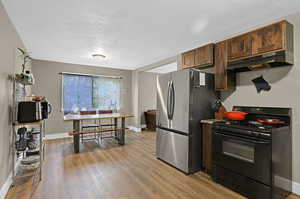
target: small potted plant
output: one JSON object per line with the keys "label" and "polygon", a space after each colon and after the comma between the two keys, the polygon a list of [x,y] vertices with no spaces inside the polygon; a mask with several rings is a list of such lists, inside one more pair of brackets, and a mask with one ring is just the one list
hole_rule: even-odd
{"label": "small potted plant", "polygon": [[32,85],[34,84],[34,80],[33,75],[29,72],[31,71],[27,70],[25,72],[26,63],[28,63],[32,59],[25,51],[20,48],[17,49],[22,53],[23,56],[22,71],[23,72],[15,74],[15,77],[16,81],[24,85]]}

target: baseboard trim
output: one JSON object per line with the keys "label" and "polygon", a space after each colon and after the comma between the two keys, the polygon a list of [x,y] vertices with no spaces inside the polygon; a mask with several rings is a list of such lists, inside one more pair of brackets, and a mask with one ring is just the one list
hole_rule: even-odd
{"label": "baseboard trim", "polygon": [[6,196],[13,182],[12,177],[12,173],[10,173],[5,182],[2,186],[0,190],[0,199],[5,199]]}
{"label": "baseboard trim", "polygon": [[142,130],[142,129],[137,127],[131,126],[126,127],[130,130],[137,132],[141,132]]}
{"label": "baseboard trim", "polygon": [[290,190],[291,187],[290,186],[292,183],[292,188],[291,192],[295,194],[300,195],[300,183],[294,182],[296,181],[291,181],[283,177],[275,175],[274,177],[274,181],[275,185],[279,186],[280,187],[281,187],[286,190]]}
{"label": "baseboard trim", "polygon": [[280,176],[276,175],[274,177],[274,182],[275,186],[277,186],[283,188],[284,190],[288,190],[292,191],[293,189],[293,184],[294,182],[290,180]]}
{"label": "baseboard trim", "polygon": [[294,182],[293,183],[293,190],[292,188],[293,192],[294,193],[298,195],[300,195],[300,183]]}
{"label": "baseboard trim", "polygon": [[45,140],[50,140],[59,139],[65,138],[69,138],[73,137],[71,136],[67,133],[58,133],[56,134],[49,134],[45,135]]}
{"label": "baseboard trim", "polygon": [[[8,192],[13,183],[13,176],[12,172],[11,172],[2,186],[0,190],[0,199],[5,199]],[[17,172],[17,169],[21,162],[21,158],[19,158],[16,160],[15,167],[15,172]]]}

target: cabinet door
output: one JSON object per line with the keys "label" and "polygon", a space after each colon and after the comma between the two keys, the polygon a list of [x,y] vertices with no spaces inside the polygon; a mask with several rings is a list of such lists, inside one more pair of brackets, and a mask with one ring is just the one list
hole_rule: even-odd
{"label": "cabinet door", "polygon": [[226,90],[227,86],[227,65],[228,61],[227,57],[227,41],[223,41],[218,43],[215,45],[215,89],[219,91],[224,90]]}
{"label": "cabinet door", "polygon": [[195,57],[195,66],[201,67],[212,66],[214,62],[214,44],[208,44],[208,45],[201,47],[197,49],[196,48]]}
{"label": "cabinet door", "polygon": [[191,50],[193,51],[189,51],[182,54],[182,67],[183,69],[193,67],[195,66],[195,50]]}
{"label": "cabinet door", "polygon": [[283,22],[280,23],[274,24],[255,31],[251,33],[253,43],[252,44],[252,53],[253,55],[257,55],[265,53],[283,49],[284,47],[284,39]]}
{"label": "cabinet door", "polygon": [[224,41],[217,43],[215,46],[215,90],[218,91],[231,91],[235,89],[236,82],[236,78],[235,73],[231,71],[227,71],[228,59],[228,41]]}
{"label": "cabinet door", "polygon": [[210,173],[212,169],[212,126],[213,125],[204,123],[203,125],[202,123],[202,129],[203,143],[202,147],[203,146],[202,152],[203,158],[203,165],[202,165],[208,173]]}
{"label": "cabinet door", "polygon": [[238,36],[229,40],[228,43],[229,43],[228,50],[228,57],[230,61],[236,60],[250,56],[251,56],[252,52],[251,51],[251,36],[250,34],[246,34],[244,35]]}

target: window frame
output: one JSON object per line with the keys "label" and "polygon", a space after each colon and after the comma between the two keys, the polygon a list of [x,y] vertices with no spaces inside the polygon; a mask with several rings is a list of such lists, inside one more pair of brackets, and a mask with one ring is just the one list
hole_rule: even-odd
{"label": "window frame", "polygon": [[[64,87],[63,89],[64,81],[64,75],[70,75],[81,76],[98,77],[110,78],[114,79],[118,79],[122,80],[124,78],[121,76],[112,76],[104,75],[92,74],[78,73],[64,72],[60,72],[59,75],[61,76],[60,85],[60,92],[61,98],[60,107],[60,111],[64,113]],[[120,85],[120,107],[122,103],[122,97],[121,99],[122,93],[122,82]],[[92,91],[93,93],[93,88]]]}

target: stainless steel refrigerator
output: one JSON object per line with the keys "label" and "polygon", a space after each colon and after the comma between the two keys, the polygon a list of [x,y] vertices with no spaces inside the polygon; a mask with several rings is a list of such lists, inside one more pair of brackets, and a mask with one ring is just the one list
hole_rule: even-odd
{"label": "stainless steel refrigerator", "polygon": [[214,117],[214,113],[212,109],[212,105],[216,98],[216,94],[214,90],[214,76],[211,74],[202,73],[197,70],[192,69],[188,70],[177,71],[159,76],[157,80],[157,122],[156,152],[157,158],[171,165],[188,174],[201,170],[202,160],[202,137],[200,120],[205,119],[209,119]]}

